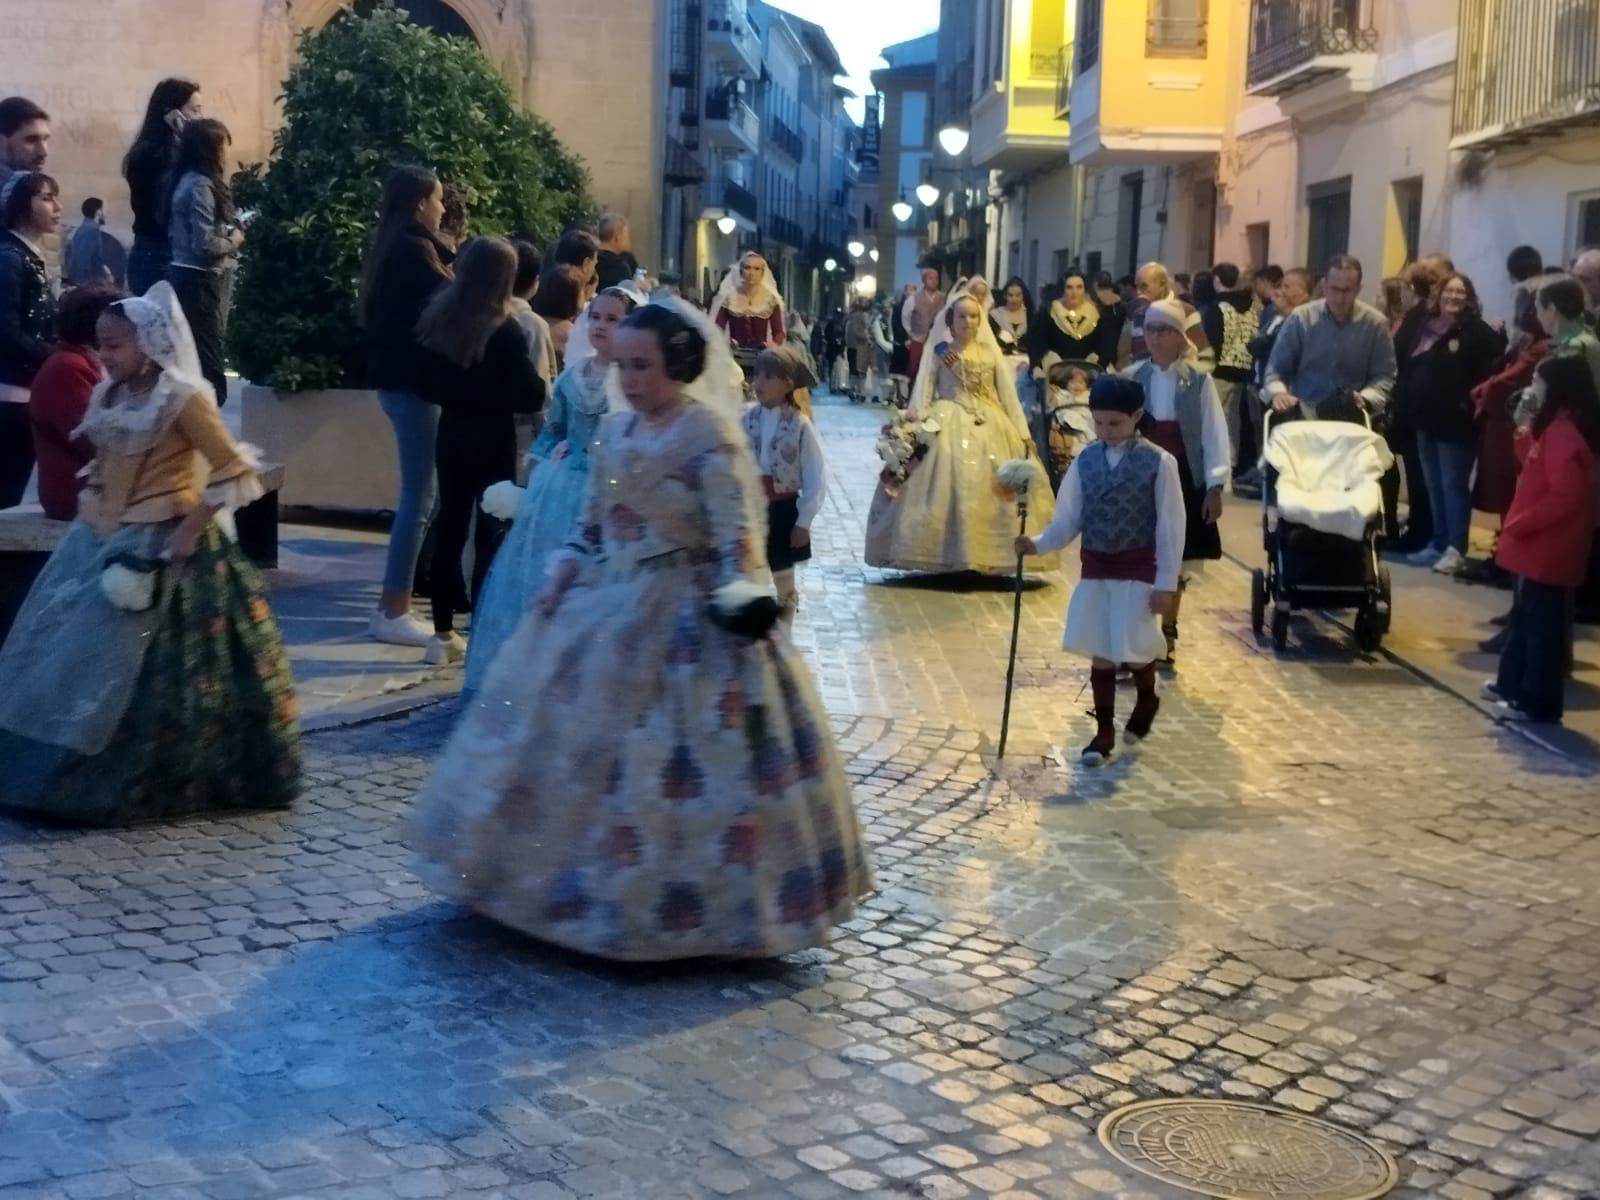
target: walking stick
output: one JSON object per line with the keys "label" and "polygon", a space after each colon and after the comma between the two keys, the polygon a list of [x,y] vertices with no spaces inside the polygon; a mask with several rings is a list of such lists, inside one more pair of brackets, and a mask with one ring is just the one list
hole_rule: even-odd
{"label": "walking stick", "polygon": [[[1002,718],[996,759],[1003,759],[1007,742],[1019,635],[1024,576],[1024,558],[1020,553],[1017,557],[1013,597],[1013,615]],[[1019,537],[1026,536],[1028,500],[1028,487],[1033,477],[1033,466],[1031,461],[1023,459],[1002,464],[1001,471],[1003,480],[1009,472],[1015,477],[1006,481],[1017,492],[1019,519]],[[1012,470],[1015,463],[1020,469]]]}

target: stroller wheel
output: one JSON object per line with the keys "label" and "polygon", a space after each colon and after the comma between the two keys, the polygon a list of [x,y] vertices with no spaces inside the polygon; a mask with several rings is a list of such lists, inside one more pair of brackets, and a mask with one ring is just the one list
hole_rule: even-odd
{"label": "stroller wheel", "polygon": [[1383,618],[1376,609],[1370,606],[1363,606],[1356,614],[1354,625],[1355,640],[1358,648],[1365,653],[1372,653],[1380,647],[1383,635]]}
{"label": "stroller wheel", "polygon": [[1264,631],[1267,599],[1267,583],[1265,571],[1256,568],[1251,575],[1251,626],[1253,633],[1259,636]]}
{"label": "stroller wheel", "polygon": [[1378,588],[1380,600],[1379,614],[1382,634],[1390,633],[1392,622],[1392,589],[1390,571],[1387,565],[1380,565],[1378,575]]}
{"label": "stroller wheel", "polygon": [[1272,637],[1275,650],[1281,651],[1287,648],[1288,637],[1291,615],[1287,608],[1276,608],[1273,613],[1272,622]]}

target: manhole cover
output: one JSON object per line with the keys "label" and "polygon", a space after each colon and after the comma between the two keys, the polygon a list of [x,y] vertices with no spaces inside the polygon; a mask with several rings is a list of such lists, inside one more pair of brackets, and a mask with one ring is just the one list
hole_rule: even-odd
{"label": "manhole cover", "polygon": [[1392,1158],[1368,1140],[1336,1126],[1296,1113],[1230,1100],[1178,1100],[1140,1102],[1111,1112],[1101,1123],[1098,1136],[1113,1155],[1142,1173],[1201,1194],[1226,1200],[1372,1200],[1387,1194],[1398,1182],[1398,1170]]}

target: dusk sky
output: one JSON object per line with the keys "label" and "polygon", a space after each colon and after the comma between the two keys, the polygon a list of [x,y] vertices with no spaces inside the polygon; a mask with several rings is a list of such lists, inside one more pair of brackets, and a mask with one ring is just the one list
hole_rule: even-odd
{"label": "dusk sky", "polygon": [[[883,47],[933,31],[938,27],[939,0],[893,0],[892,4],[878,0],[776,0],[777,6],[814,22],[826,29],[838,50],[849,74],[849,85],[861,96],[871,91],[870,73],[881,64],[880,52]],[[850,112],[859,120],[862,115],[862,102],[857,100],[849,104]]]}

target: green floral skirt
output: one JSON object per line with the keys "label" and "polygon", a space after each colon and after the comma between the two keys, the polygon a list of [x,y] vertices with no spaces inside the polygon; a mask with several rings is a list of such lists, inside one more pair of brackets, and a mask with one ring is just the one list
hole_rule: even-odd
{"label": "green floral skirt", "polygon": [[[213,524],[202,535],[195,554],[178,569],[168,569],[130,700],[104,750],[89,755],[0,728],[0,807],[23,809],[70,822],[103,825],[172,818],[213,810],[287,807],[298,794],[301,770],[293,680],[259,572]],[[71,656],[53,657],[51,645],[32,645],[24,667],[8,652],[10,670],[58,671]],[[28,604],[49,602],[51,563],[36,586]],[[75,571],[100,570],[98,557],[70,565]],[[106,603],[105,622],[127,619]]]}

